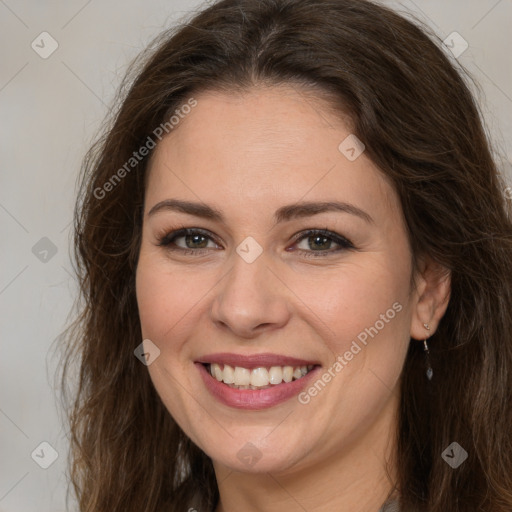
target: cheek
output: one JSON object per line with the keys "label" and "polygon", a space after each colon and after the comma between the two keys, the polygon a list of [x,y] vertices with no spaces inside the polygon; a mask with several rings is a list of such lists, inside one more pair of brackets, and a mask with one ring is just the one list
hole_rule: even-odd
{"label": "cheek", "polygon": [[[393,309],[393,304],[398,303],[405,309],[408,291],[408,272],[407,265],[401,266],[385,260],[383,253],[367,253],[360,255],[357,263],[348,262],[332,272],[305,273],[295,279],[293,286],[294,291],[304,304],[301,311],[310,316],[310,323],[324,325],[323,330],[331,341],[331,350],[338,354],[346,351],[355,337],[376,324],[380,335],[404,329],[404,323],[399,319],[398,306]],[[400,267],[404,271],[397,271]],[[384,314],[384,321],[380,318]]]}
{"label": "cheek", "polygon": [[183,389],[191,389],[191,385],[187,380],[190,375],[190,358],[185,341],[189,332],[194,328],[195,321],[200,301],[206,290],[200,290],[190,281],[199,280],[191,275],[186,275],[182,272],[170,271],[170,265],[159,255],[141,250],[136,277],[136,292],[143,339],[149,339],[160,349],[160,355],[148,368],[151,379],[160,397],[173,418],[184,430],[189,431],[193,418],[189,418],[189,405],[186,400],[190,398],[190,393],[183,392]]}
{"label": "cheek", "polygon": [[149,338],[160,346],[186,317],[197,301],[199,293],[189,278],[182,273],[170,271],[170,266],[151,254],[146,255],[141,251],[136,278],[136,292],[142,331],[144,338]]}
{"label": "cheek", "polygon": [[[297,295],[306,297],[304,312],[309,311],[306,323],[323,325],[323,339],[333,357],[327,388],[331,391],[318,394],[316,409],[319,415],[336,430],[343,424],[349,436],[350,425],[359,424],[363,425],[370,424],[393,390],[401,372],[409,340],[409,269],[404,259],[401,265],[386,259],[382,253],[368,253],[355,264],[348,264],[325,279],[297,279]],[[307,392],[314,396],[316,391],[310,388]]]}

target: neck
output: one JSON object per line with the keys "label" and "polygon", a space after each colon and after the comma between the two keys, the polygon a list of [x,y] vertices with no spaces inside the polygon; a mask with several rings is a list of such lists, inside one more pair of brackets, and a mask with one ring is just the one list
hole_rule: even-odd
{"label": "neck", "polygon": [[300,468],[295,467],[282,471],[259,473],[248,473],[236,472],[221,464],[214,461],[214,466],[219,489],[220,499],[215,512],[255,511],[280,512],[284,510],[306,510],[310,512],[351,512],[355,510],[363,512],[377,512],[393,490],[396,479],[394,457],[395,452],[396,412],[398,404],[397,397],[393,395],[376,422],[363,434],[357,433],[351,441],[346,443],[348,447],[333,453],[326,459],[310,464],[303,460]]}

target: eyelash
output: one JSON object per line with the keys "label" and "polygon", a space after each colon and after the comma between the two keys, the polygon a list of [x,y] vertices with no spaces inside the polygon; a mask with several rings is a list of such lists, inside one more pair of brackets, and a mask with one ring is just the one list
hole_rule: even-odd
{"label": "eyelash", "polygon": [[[346,250],[355,249],[351,241],[344,237],[331,231],[327,229],[310,229],[294,235],[293,240],[294,244],[313,236],[322,236],[338,244],[340,248],[333,250],[314,251],[301,249],[295,250],[300,254],[306,257],[318,257],[325,256]],[[158,246],[164,247],[170,251],[178,251],[185,255],[201,256],[212,249],[207,248],[197,249],[187,249],[173,245],[176,239],[184,236],[197,235],[201,235],[208,238],[215,243],[221,245],[211,236],[209,232],[199,228],[189,228],[184,227],[168,233],[158,239]]]}

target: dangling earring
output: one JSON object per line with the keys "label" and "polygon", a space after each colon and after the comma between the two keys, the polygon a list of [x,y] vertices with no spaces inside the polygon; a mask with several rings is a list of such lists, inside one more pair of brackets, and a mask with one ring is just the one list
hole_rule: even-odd
{"label": "dangling earring", "polygon": [[[429,380],[431,380],[433,375],[433,370],[431,366],[430,359],[430,355],[427,340],[429,336],[427,335],[427,337],[423,340],[426,363],[426,375]],[[428,324],[423,324],[427,331],[430,331],[430,328]]]}

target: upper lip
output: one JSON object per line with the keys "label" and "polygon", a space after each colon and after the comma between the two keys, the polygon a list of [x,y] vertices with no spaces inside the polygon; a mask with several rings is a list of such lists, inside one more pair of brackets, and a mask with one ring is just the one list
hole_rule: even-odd
{"label": "upper lip", "polygon": [[252,369],[260,367],[285,366],[290,366],[294,367],[301,366],[316,365],[320,363],[315,362],[288,356],[270,353],[265,353],[250,355],[243,355],[231,353],[216,353],[203,356],[196,361],[200,363],[207,364],[215,363],[220,364],[227,364],[233,367],[242,367],[248,369]]}

